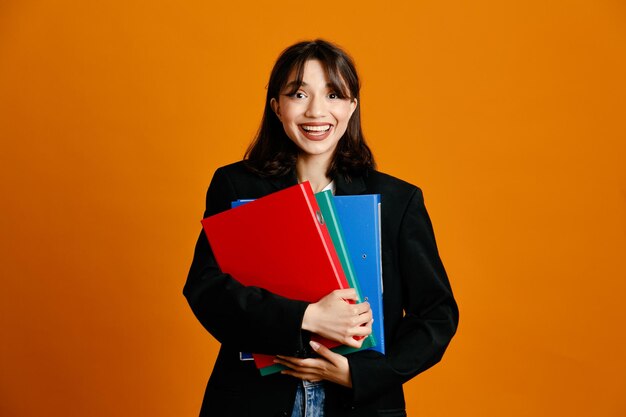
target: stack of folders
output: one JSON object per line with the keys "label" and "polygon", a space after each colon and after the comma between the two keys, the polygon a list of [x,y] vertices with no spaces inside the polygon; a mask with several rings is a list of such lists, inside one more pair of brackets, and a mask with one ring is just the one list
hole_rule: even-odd
{"label": "stack of folders", "polygon": [[[351,287],[356,289],[360,301],[369,300],[374,317],[374,328],[372,334],[364,340],[361,348],[355,349],[314,335],[313,339],[343,355],[362,349],[374,349],[384,354],[384,339],[382,297],[382,276],[380,236],[380,199],[379,195],[343,196],[334,197],[330,191],[313,194],[310,183],[306,182],[274,193],[257,200],[239,200],[232,203],[233,209],[202,219],[203,227],[220,268],[244,285],[261,287],[281,296],[311,302],[315,302],[334,290]],[[272,355],[252,354],[257,367],[263,376],[278,372],[285,367],[274,363]]]}

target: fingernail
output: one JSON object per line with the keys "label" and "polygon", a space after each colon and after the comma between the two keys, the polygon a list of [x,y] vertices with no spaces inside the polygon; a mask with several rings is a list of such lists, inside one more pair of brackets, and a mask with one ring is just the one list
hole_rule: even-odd
{"label": "fingernail", "polygon": [[310,341],[309,343],[310,345],[313,349],[313,350],[317,351],[319,349],[320,345],[320,344],[314,341]]}

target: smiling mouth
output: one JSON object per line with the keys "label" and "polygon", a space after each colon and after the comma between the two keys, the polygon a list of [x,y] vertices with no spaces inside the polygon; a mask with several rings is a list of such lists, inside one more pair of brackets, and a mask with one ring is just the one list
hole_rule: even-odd
{"label": "smiling mouth", "polygon": [[332,125],[328,124],[324,125],[302,125],[300,126],[302,130],[303,130],[307,133],[315,135],[315,134],[319,134],[319,135],[323,134],[327,132],[331,129]]}

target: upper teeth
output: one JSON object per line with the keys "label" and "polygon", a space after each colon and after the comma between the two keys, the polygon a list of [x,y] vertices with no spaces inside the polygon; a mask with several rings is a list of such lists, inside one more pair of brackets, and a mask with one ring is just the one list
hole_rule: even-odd
{"label": "upper teeth", "polygon": [[330,125],[312,126],[307,125],[303,125],[302,127],[304,130],[311,131],[325,131],[329,129],[330,129]]}

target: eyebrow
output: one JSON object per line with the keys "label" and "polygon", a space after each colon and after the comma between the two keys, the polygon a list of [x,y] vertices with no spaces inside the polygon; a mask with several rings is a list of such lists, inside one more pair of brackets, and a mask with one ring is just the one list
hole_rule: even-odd
{"label": "eyebrow", "polygon": [[301,86],[306,86],[308,85],[304,82],[298,83],[297,80],[294,80],[289,82],[285,85],[284,89],[289,90],[294,88],[298,88]]}
{"label": "eyebrow", "polygon": [[[307,83],[303,81],[299,83],[298,84],[297,80],[294,80],[287,83],[284,88],[286,89],[290,89],[295,87],[299,87],[298,88],[303,86],[305,87],[309,85]],[[334,88],[332,84],[327,82],[326,87],[330,88]]]}

